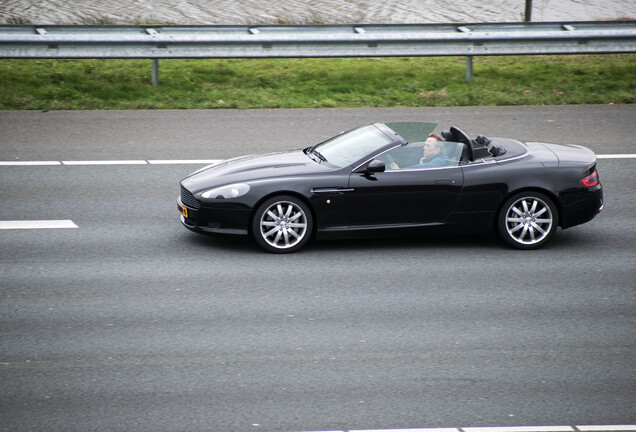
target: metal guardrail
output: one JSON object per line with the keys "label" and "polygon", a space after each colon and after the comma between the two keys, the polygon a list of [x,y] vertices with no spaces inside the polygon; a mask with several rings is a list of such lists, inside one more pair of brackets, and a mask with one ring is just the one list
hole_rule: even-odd
{"label": "metal guardrail", "polygon": [[472,56],[623,53],[636,53],[636,21],[600,21],[593,22],[527,23],[400,24],[318,25],[171,26],[155,25],[121,26],[117,25],[77,26],[53,25],[0,25],[0,58],[153,58],[153,83],[157,75],[157,58],[262,58],[448,56],[467,56],[470,61],[467,67],[467,81],[472,74]]}

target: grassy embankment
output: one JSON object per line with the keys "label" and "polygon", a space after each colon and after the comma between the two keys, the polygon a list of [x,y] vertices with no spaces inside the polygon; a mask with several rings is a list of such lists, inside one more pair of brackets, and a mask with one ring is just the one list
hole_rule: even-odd
{"label": "grassy embankment", "polygon": [[636,103],[636,54],[625,55],[478,57],[474,58],[474,78],[471,84],[465,82],[466,58],[389,58],[178,60],[159,60],[159,86],[151,86],[151,60],[0,60],[0,109],[147,109],[352,107],[572,104]]}

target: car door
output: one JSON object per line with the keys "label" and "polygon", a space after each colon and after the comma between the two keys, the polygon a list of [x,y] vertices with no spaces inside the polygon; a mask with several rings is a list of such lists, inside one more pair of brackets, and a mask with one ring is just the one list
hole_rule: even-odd
{"label": "car door", "polygon": [[391,225],[401,225],[410,226],[432,224],[440,222],[447,218],[453,210],[459,198],[463,184],[463,173],[459,166],[388,171],[375,173],[363,172],[353,172],[349,179],[349,190],[347,197],[348,224],[351,228],[376,227]]}

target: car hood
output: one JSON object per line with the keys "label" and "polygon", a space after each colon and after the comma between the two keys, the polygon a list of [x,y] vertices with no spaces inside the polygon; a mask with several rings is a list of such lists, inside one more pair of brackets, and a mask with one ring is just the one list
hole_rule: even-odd
{"label": "car hood", "polygon": [[301,150],[293,150],[268,154],[243,156],[231,159],[212,165],[194,173],[181,182],[189,190],[193,192],[211,187],[240,182],[252,182],[267,178],[269,179],[279,177],[305,175],[324,172],[333,169],[326,165],[316,163]]}

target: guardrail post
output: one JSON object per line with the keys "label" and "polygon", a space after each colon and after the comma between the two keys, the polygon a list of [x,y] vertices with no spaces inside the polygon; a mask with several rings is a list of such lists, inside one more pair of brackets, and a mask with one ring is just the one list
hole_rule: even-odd
{"label": "guardrail post", "polygon": [[465,79],[468,84],[472,81],[473,73],[473,56],[467,56],[466,61],[466,72]]}
{"label": "guardrail post", "polygon": [[158,59],[156,58],[152,60],[152,84],[153,86],[157,86],[158,84]]}

